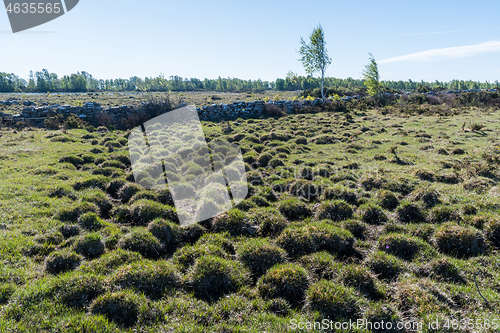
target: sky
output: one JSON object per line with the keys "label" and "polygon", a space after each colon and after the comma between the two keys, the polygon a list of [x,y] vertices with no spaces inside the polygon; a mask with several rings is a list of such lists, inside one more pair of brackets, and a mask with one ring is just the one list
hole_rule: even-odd
{"label": "sky", "polygon": [[382,80],[447,81],[454,79],[489,81],[500,80],[500,23],[498,19],[500,1],[425,0],[413,1],[371,0],[283,1],[263,0],[241,1],[196,1],[144,0],[140,1],[108,0],[81,0],[77,6],[62,17],[24,32],[12,34],[6,11],[0,11],[0,72],[14,73],[26,79],[30,70],[37,71],[44,68],[61,76],[85,70],[100,79],[159,76],[162,72],[166,77],[177,75],[187,78],[203,78],[232,77],[273,81],[277,78],[284,78],[289,70],[304,76],[305,72],[299,60],[300,36],[306,39],[318,24],[322,25],[332,63],[325,75],[340,78],[360,78],[371,53],[377,61]]}

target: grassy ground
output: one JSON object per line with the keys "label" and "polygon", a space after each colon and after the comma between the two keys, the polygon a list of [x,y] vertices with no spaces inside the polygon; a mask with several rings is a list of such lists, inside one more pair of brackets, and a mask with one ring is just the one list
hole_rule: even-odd
{"label": "grassy ground", "polygon": [[[294,115],[278,118],[239,120],[235,123],[203,123],[207,140],[224,139],[240,144],[247,164],[251,195],[236,208],[209,221],[185,228],[176,224],[169,191],[148,191],[134,184],[127,149],[126,132],[90,132],[80,129],[62,131],[1,129],[0,141],[0,331],[101,332],[129,331],[182,332],[268,332],[307,331],[295,328],[303,321],[365,319],[372,322],[422,322],[424,332],[481,331],[479,325],[499,323],[500,267],[498,248],[500,241],[500,188],[498,184],[500,156],[500,112],[488,109],[462,108],[457,116],[412,116],[382,115],[377,109],[350,114],[334,113]],[[438,320],[441,328],[430,330],[428,325]],[[122,96],[108,102],[123,104]],[[462,324],[457,331],[444,326]],[[486,326],[485,332],[499,331]]]}

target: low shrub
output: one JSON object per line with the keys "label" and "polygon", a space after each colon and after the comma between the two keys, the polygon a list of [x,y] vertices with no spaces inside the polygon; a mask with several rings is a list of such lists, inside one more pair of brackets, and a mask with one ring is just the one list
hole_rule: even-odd
{"label": "low shrub", "polygon": [[438,249],[443,253],[459,257],[466,257],[475,256],[483,252],[483,237],[479,231],[471,227],[464,227],[452,222],[449,222],[442,225],[437,231],[435,236]]}
{"label": "low shrub", "polygon": [[368,229],[368,226],[363,222],[355,220],[348,220],[343,223],[343,227],[350,232],[351,232],[354,237],[362,240],[365,239],[365,233]]}
{"label": "low shrub", "polygon": [[94,204],[86,202],[78,203],[67,209],[62,210],[55,215],[55,218],[61,221],[66,222],[76,222],[80,215],[87,213],[98,213],[99,211],[98,207]]}
{"label": "low shrub", "polygon": [[269,269],[264,276],[259,279],[257,283],[257,288],[261,297],[266,298],[282,298],[289,302],[293,306],[297,306],[304,301],[305,292],[309,286],[309,278],[306,270],[300,265],[288,263],[279,264]]}
{"label": "low shrub", "polygon": [[60,231],[64,238],[69,238],[77,236],[80,234],[80,227],[77,225],[63,225],[60,229]]}
{"label": "low shrub", "polygon": [[[136,194],[142,190],[142,187],[134,183],[127,183],[129,184],[122,185],[118,191],[117,193],[117,197],[123,202],[121,203],[126,203]],[[121,183],[121,182],[117,184],[115,184],[116,189]],[[115,190],[115,188],[112,189]],[[109,190],[109,185],[108,188]]]}
{"label": "low shrub", "polygon": [[236,292],[242,287],[250,283],[250,275],[247,269],[241,263],[210,255],[198,258],[190,271],[188,275],[188,284],[192,289],[196,297],[210,302],[215,301],[224,295]]}

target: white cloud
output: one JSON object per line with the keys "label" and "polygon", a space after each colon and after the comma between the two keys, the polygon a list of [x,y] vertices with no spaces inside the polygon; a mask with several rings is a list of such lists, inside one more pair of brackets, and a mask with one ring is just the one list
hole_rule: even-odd
{"label": "white cloud", "polygon": [[436,49],[419,52],[401,56],[385,59],[380,61],[381,64],[386,63],[405,62],[409,61],[418,62],[429,62],[449,59],[470,57],[478,54],[496,52],[500,51],[500,41],[490,41],[473,45],[455,47]]}

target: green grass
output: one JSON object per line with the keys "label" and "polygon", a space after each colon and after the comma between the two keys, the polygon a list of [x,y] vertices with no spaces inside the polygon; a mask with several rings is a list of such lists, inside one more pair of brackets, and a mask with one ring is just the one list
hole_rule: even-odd
{"label": "green grass", "polygon": [[[500,157],[500,119],[498,110],[461,107],[454,116],[387,114],[382,109],[351,113],[352,119],[340,113],[298,114],[279,118],[240,119],[228,134],[223,123],[203,122],[206,139],[237,141],[243,151],[251,187],[249,197],[236,208],[193,227],[179,227],[169,190],[147,190],[134,183],[126,146],[127,131],[96,132],[82,130],[0,129],[0,331],[126,332],[131,330],[190,332],[220,331],[289,332],[291,320],[306,321],[333,318],[395,321],[409,317],[427,323],[437,318],[494,319],[500,296],[500,190],[498,164]],[[462,130],[462,123],[483,125],[481,131]],[[107,103],[125,104],[126,95],[114,95]]]}

